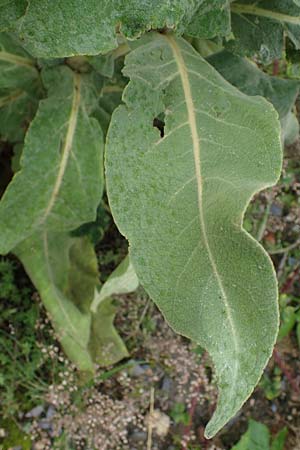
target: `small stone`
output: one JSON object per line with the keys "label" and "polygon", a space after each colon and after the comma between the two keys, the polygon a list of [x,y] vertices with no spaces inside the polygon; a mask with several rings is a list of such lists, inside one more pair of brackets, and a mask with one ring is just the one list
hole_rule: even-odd
{"label": "small stone", "polygon": [[130,371],[131,375],[134,377],[139,377],[145,374],[145,372],[149,369],[149,365],[142,366],[138,364],[137,363]]}
{"label": "small stone", "polygon": [[271,215],[279,217],[283,216],[282,215],[282,210],[283,212],[282,206],[275,203],[274,202],[271,206],[271,207],[270,211]]}
{"label": "small stone", "polygon": [[41,405],[39,405],[35,407],[27,413],[26,413],[25,417],[28,418],[36,418],[40,416],[44,411],[44,407]]}
{"label": "small stone", "polygon": [[50,405],[48,409],[46,414],[46,418],[49,420],[50,419],[55,415],[56,411],[53,405]]}
{"label": "small stone", "polygon": [[142,431],[137,431],[139,430],[135,431],[134,431],[130,437],[130,440],[134,442],[145,442],[147,438],[147,433]]}
{"label": "small stone", "polygon": [[170,377],[165,376],[163,379],[161,390],[162,388],[162,390],[167,392],[167,393],[171,392],[171,391],[173,387],[173,382]]}
{"label": "small stone", "polygon": [[52,430],[52,424],[46,420],[42,420],[38,422],[38,425],[40,429],[45,430]]}
{"label": "small stone", "polygon": [[275,412],[277,411],[277,407],[276,404],[272,403],[271,408],[272,412],[276,413]]}

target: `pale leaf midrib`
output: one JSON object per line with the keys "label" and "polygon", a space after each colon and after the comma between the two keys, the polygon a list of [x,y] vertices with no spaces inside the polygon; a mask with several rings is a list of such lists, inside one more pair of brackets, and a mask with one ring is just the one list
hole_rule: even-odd
{"label": "pale leaf midrib", "polygon": [[25,92],[21,90],[17,90],[8,95],[3,97],[0,97],[0,108],[6,106],[11,103],[12,103],[22,96],[24,93]]}
{"label": "pale leaf midrib", "polygon": [[238,336],[235,328],[230,306],[228,302],[227,295],[224,288],[222,280],[220,276],[209,244],[204,216],[203,204],[202,200],[203,194],[203,179],[201,171],[200,144],[200,139],[198,133],[195,111],[188,73],[184,60],[179,47],[174,38],[170,35],[165,35],[166,38],[171,48],[179,70],[183,89],[186,102],[186,106],[188,115],[188,120],[190,127],[193,146],[193,151],[197,186],[198,202],[199,218],[202,236],[209,258],[212,268],[214,274],[220,289],[233,339],[236,353],[239,351]]}
{"label": "pale leaf midrib", "polygon": [[282,13],[258,7],[254,5],[241,4],[233,3],[231,6],[231,12],[238,14],[246,14],[258,16],[267,18],[275,20],[281,22],[288,23],[296,25],[300,25],[300,16],[292,16]]}
{"label": "pale leaf midrib", "polygon": [[21,66],[36,70],[35,64],[34,60],[16,55],[5,51],[0,51],[0,61],[4,61],[12,64]]}
{"label": "pale leaf midrib", "polygon": [[73,100],[70,114],[68,122],[68,126],[66,136],[63,147],[61,153],[62,155],[58,172],[52,192],[49,201],[42,218],[39,224],[45,223],[54,206],[62,184],[64,175],[67,168],[68,163],[70,155],[72,151],[72,147],[76,129],[79,109],[80,105],[81,97],[81,76],[78,74],[74,74]]}

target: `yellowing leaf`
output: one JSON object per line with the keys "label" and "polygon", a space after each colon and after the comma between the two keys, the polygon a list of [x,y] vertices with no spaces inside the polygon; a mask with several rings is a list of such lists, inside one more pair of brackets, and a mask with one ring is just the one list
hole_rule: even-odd
{"label": "yellowing leaf", "polygon": [[82,371],[94,372],[94,363],[103,366],[113,364],[128,356],[127,350],[113,324],[116,309],[108,297],[92,310],[91,305],[100,286],[96,255],[92,245],[87,238],[72,238],[65,233],[56,233],[44,231],[37,233],[20,244],[14,251],[23,264],[32,281],[38,290],[62,346],[69,359]]}
{"label": "yellowing leaf", "polygon": [[[93,298],[93,293],[98,282],[97,271],[97,262],[90,244],[84,239],[70,239],[66,233],[49,233],[45,229],[42,233],[37,233],[17,247],[15,252],[22,262],[28,274],[38,290],[59,339],[67,355],[81,371],[93,371],[93,363],[88,348],[90,338],[91,318],[89,311],[89,306]],[[81,268],[78,279],[74,273],[76,266],[74,262],[74,254],[80,256],[88,252],[87,261]],[[89,288],[83,289],[82,284]],[[81,288],[78,293],[78,283]]]}

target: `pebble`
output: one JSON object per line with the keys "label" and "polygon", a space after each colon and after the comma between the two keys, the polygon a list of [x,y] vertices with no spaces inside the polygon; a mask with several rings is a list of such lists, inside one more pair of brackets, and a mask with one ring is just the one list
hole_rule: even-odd
{"label": "pebble", "polygon": [[56,411],[53,405],[50,405],[47,411],[46,416],[47,419],[50,419],[55,415]]}
{"label": "pebble", "polygon": [[276,404],[272,403],[271,408],[272,412],[276,413],[275,412],[277,411],[277,407]]}
{"label": "pebble", "polygon": [[147,438],[147,433],[142,431],[134,431],[130,437],[130,440],[134,442],[145,442]]}
{"label": "pebble", "polygon": [[27,413],[26,413],[25,417],[28,418],[36,418],[40,416],[44,411],[44,407],[41,405],[39,405],[35,407]]}
{"label": "pebble", "polygon": [[282,206],[274,203],[271,206],[271,207],[270,211],[271,215],[279,217],[283,216],[282,215],[282,210],[283,212]]}
{"label": "pebble", "polygon": [[142,366],[138,364],[137,364],[130,370],[130,374],[134,377],[139,377],[145,374],[145,372],[149,369],[149,365],[146,365]]}
{"label": "pebble", "polygon": [[161,390],[166,391],[167,393],[171,392],[171,391],[173,387],[173,382],[170,377],[165,376],[162,383]]}
{"label": "pebble", "polygon": [[52,428],[52,424],[47,420],[42,420],[38,422],[38,426],[43,430],[51,430]]}

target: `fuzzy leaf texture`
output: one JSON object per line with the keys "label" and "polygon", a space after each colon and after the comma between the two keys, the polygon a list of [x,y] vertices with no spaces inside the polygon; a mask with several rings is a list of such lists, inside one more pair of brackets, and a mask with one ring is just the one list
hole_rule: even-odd
{"label": "fuzzy leaf texture", "polygon": [[91,307],[91,310],[95,312],[103,301],[112,296],[134,292],[138,288],[139,282],[136,274],[128,256],[122,261],[122,262],[109,277],[104,284],[98,294],[95,298]]}
{"label": "fuzzy leaf texture", "polygon": [[296,117],[292,112],[299,91],[300,83],[295,80],[288,80],[268,75],[259,69],[256,65],[245,58],[242,58],[227,51],[222,51],[212,55],[207,58],[208,62],[213,65],[224,78],[243,92],[248,95],[261,95],[271,102],[278,112],[282,128],[282,139],[288,145],[293,143],[299,135],[299,125]]}
{"label": "fuzzy leaf texture", "polygon": [[[17,247],[14,252],[22,262],[28,274],[35,285],[47,310],[59,340],[69,358],[80,370],[93,372],[93,361],[88,349],[92,318],[89,312],[89,307],[93,299],[98,280],[97,261],[91,245],[86,239],[72,239],[65,233],[52,233],[45,230],[30,237]],[[78,258],[82,258],[79,265]]]}
{"label": "fuzzy leaf texture", "polygon": [[97,258],[92,245],[87,237],[72,238],[66,233],[50,233],[45,230],[36,234],[19,245],[14,251],[22,262],[32,281],[35,285],[47,310],[59,340],[65,352],[71,361],[82,371],[93,372],[95,363],[101,366],[111,365],[128,356],[128,351],[113,325],[116,309],[112,303],[111,299],[107,297],[99,304],[97,300],[101,294],[99,279]]}
{"label": "fuzzy leaf texture", "polygon": [[[277,283],[272,263],[264,250],[242,227],[244,211],[254,193],[276,182],[280,174],[282,157],[278,116],[275,110],[264,98],[246,96],[228,83],[184,40],[170,35],[153,34],[152,41],[138,48],[127,56],[124,74],[131,79],[123,95],[124,105],[119,106],[113,115],[107,138],[106,157],[107,190],[114,219],[120,230],[129,240],[131,261],[140,281],[175,331],[194,340],[208,351],[214,363],[218,379],[219,395],[217,408],[206,429],[206,437],[213,437],[239,409],[254,389],[271,354],[278,330]],[[154,117],[165,121],[164,136],[153,125]]]}
{"label": "fuzzy leaf texture", "polygon": [[42,93],[38,70],[35,66],[35,62],[7,33],[0,33],[0,136],[1,140],[13,142],[22,141],[27,127],[35,113],[38,105],[38,100]]}
{"label": "fuzzy leaf texture", "polygon": [[75,0],[33,0],[29,2],[26,10],[20,20],[16,20],[22,12],[22,7],[16,8],[15,2],[11,0],[2,7],[2,13],[5,18],[4,24],[8,22],[10,17],[16,32],[30,53],[39,57],[55,57],[88,54],[106,53],[118,46],[118,34],[115,30],[119,29],[122,35],[129,39],[136,39],[142,34],[152,29],[170,28],[181,34],[186,30],[192,35],[204,38],[210,38],[219,35],[227,34],[230,29],[230,13],[228,0],[166,0],[86,0],[82,2]]}
{"label": "fuzzy leaf texture", "polygon": [[[11,250],[20,258],[37,289],[52,321],[54,328],[67,355],[80,370],[92,372],[95,361],[99,364],[114,363],[117,356],[122,357],[128,353],[112,325],[114,311],[96,310],[93,314],[89,308],[99,284],[96,257],[92,246],[87,240],[71,238],[68,232],[84,223],[95,219],[97,206],[101,199],[103,188],[103,178],[102,157],[103,137],[100,125],[91,115],[98,104],[98,99],[93,82],[89,75],[77,74],[64,65],[43,70],[42,77],[49,96],[40,102],[38,111],[27,132],[21,160],[16,162],[17,171],[5,191],[0,203],[0,252],[5,253]],[[101,329],[105,328],[110,319],[111,342],[114,347],[113,357],[106,356],[105,361],[101,358]],[[16,82],[25,83],[26,77],[21,77],[19,71],[19,62],[24,65],[24,56],[9,57],[7,73],[11,72]],[[11,82],[4,69],[0,83]],[[26,62],[25,75],[32,72],[31,64]],[[94,330],[95,320],[100,329]],[[97,355],[91,350],[98,347]],[[17,61],[16,65],[10,63],[12,59]]]}
{"label": "fuzzy leaf texture", "polygon": [[191,21],[185,29],[185,33],[190,36],[193,36],[198,38],[209,39],[219,36],[225,36],[230,34],[231,29],[230,6],[228,0],[205,0],[200,6],[194,15]]}
{"label": "fuzzy leaf texture", "polygon": [[209,56],[207,60],[225,79],[244,93],[250,96],[255,96],[259,95],[264,97],[273,104],[279,115],[280,119],[284,118],[291,110],[295,103],[299,91],[300,83],[295,80],[290,80],[268,75],[257,67],[255,63],[245,58],[242,58],[227,51],[222,51]]}
{"label": "fuzzy leaf texture", "polygon": [[15,25],[17,21],[25,14],[26,8],[28,4],[27,0],[0,0],[0,31],[6,31],[12,29]]}
{"label": "fuzzy leaf texture", "polygon": [[49,95],[47,99],[41,101],[36,115],[26,135],[21,162],[21,170],[17,172],[7,188],[0,202],[0,253],[5,254],[30,235],[45,229],[60,232],[70,231],[85,222],[95,220],[97,206],[101,198],[103,189],[102,146],[103,138],[101,128],[97,120],[89,116],[96,101],[93,96],[93,87],[88,75],[82,75],[72,72],[66,65],[43,71],[43,79]]}
{"label": "fuzzy leaf texture", "polygon": [[91,341],[90,350],[95,361],[101,361],[102,365],[112,364],[112,361],[116,362],[125,357],[129,356],[126,348],[123,342],[113,326],[113,321],[116,311],[112,298],[116,295],[125,294],[133,292],[138,288],[139,282],[128,256],[127,256],[108,278],[99,291],[96,291],[93,301],[90,308],[93,314],[93,321],[92,328],[95,338]]}
{"label": "fuzzy leaf texture", "polygon": [[268,63],[276,58],[281,58],[282,53],[284,46],[284,32],[291,40],[296,48],[300,48],[300,4],[295,0],[239,0],[231,4],[232,18],[232,31],[235,39],[228,42],[227,47],[241,55],[252,56],[256,54],[263,63]]}

